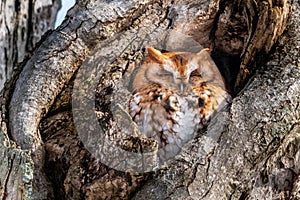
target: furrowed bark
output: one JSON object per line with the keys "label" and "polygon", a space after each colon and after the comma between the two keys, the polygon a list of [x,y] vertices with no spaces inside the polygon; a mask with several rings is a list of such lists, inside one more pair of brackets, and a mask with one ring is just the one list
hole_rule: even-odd
{"label": "furrowed bark", "polygon": [[60,0],[49,1],[43,0],[37,2],[31,1],[14,1],[4,0],[0,2],[0,41],[1,50],[0,48],[0,88],[2,89],[6,80],[10,78],[13,70],[19,62],[20,62],[33,50],[36,43],[40,40],[42,35],[52,27],[53,30],[57,12],[60,7]]}
{"label": "furrowed bark", "polygon": [[[20,71],[19,63],[35,48],[35,44],[39,41],[45,32],[54,27],[57,12],[60,7],[60,1],[56,0],[52,1],[7,1],[5,0],[0,2],[0,60],[0,89],[2,89],[5,81],[10,79],[13,74],[17,75]],[[1,184],[0,195],[0,199],[30,199],[32,196],[32,192],[33,166],[31,157],[28,151],[22,150],[17,147],[14,142],[9,139],[7,129],[8,115],[6,114],[8,105],[13,88],[9,88],[10,83],[8,83],[1,96],[1,124],[0,143],[1,165],[0,186]],[[13,77],[11,83],[15,82],[17,76]]]}
{"label": "furrowed bark", "polygon": [[[9,107],[9,129],[13,139],[22,149],[31,150],[36,169],[34,193],[40,193],[39,199],[43,195],[49,195],[46,190],[43,194],[41,190],[43,191],[50,187],[42,173],[45,153],[42,141],[38,131],[38,126],[42,117],[47,113],[55,98],[60,92],[63,87],[70,79],[86,56],[95,44],[121,30],[126,26],[130,19],[136,17],[134,12],[138,12],[146,2],[139,1],[131,1],[120,5],[113,10],[114,6],[116,6],[114,2],[110,3],[100,2],[96,3],[88,2],[84,5],[76,5],[71,14],[76,15],[76,18],[66,21],[58,30],[51,33],[43,43],[39,46],[25,65],[17,80]],[[102,9],[109,11],[101,15],[98,11]],[[126,14],[126,21],[123,15]]]}

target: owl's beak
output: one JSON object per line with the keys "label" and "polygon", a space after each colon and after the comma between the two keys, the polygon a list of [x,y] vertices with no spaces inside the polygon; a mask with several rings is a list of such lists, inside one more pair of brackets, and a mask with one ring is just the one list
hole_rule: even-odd
{"label": "owl's beak", "polygon": [[180,92],[184,92],[187,86],[187,82],[188,82],[186,79],[178,78],[177,77],[176,82],[177,86],[180,91]]}
{"label": "owl's beak", "polygon": [[185,88],[186,88],[186,84],[185,83],[181,83],[180,86],[179,90],[180,88],[180,92],[184,92]]}
{"label": "owl's beak", "polygon": [[190,80],[186,77],[180,76],[175,77],[177,76],[174,77],[174,82],[181,93],[183,93],[186,89],[188,85],[189,81]]}

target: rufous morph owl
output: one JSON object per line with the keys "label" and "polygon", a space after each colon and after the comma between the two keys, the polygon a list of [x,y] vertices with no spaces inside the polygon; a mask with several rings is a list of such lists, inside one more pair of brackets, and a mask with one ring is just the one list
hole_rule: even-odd
{"label": "rufous morph owl", "polygon": [[157,140],[159,145],[159,157],[162,159],[168,159],[176,155],[184,144],[195,136],[199,130],[206,126],[214,114],[232,100],[230,96],[226,91],[224,81],[217,67],[211,58],[208,49],[204,49],[197,53],[183,52],[169,52],[163,53],[151,47],[147,48],[148,56],[142,64],[136,70],[132,77],[132,81],[131,85],[133,94],[129,104],[129,113],[138,126],[141,132],[147,137]]}

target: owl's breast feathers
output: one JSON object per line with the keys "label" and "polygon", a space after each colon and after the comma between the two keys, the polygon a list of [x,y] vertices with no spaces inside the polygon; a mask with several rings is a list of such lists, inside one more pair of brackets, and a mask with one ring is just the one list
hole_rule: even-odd
{"label": "owl's breast feathers", "polygon": [[[146,137],[150,137],[156,139],[161,146],[164,146],[170,143],[177,142],[178,146],[190,139],[197,134],[198,130],[206,126],[213,115],[222,107],[230,101],[230,96],[223,90],[215,86],[203,85],[200,87],[193,88],[191,94],[187,95],[180,95],[162,86],[156,85],[149,85],[135,92],[130,101],[129,108],[130,114]],[[177,140],[173,139],[177,136]]]}

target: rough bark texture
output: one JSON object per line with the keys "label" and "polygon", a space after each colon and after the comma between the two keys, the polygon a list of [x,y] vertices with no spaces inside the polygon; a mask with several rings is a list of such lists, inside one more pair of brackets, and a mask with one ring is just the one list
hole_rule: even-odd
{"label": "rough bark texture", "polygon": [[[30,150],[33,164],[27,154],[15,154],[18,159],[27,164],[29,173],[28,182],[21,196],[25,197],[25,193],[30,194],[32,199],[52,198],[59,199],[163,199],[295,199],[299,198],[300,145],[299,140],[299,101],[298,96],[300,91],[299,50],[299,2],[291,2],[292,10],[286,1],[156,1],[146,0],[144,1],[78,1],[77,5],[69,12],[68,20],[45,39],[4,90],[2,101],[2,139],[9,147],[12,139],[23,149]],[[231,105],[217,115],[212,121],[204,135],[192,140],[174,160],[171,165],[154,173],[127,173],[112,169],[102,163],[86,150],[74,126],[71,105],[71,95],[76,72],[80,66],[98,64],[95,77],[100,79],[97,89],[97,106],[100,122],[113,133],[130,131],[130,127],[120,132],[117,123],[112,120],[109,109],[112,92],[120,89],[121,78],[125,78],[142,58],[144,45],[156,45],[170,28],[189,35],[201,45],[212,49],[212,55],[228,82],[228,89],[237,92],[250,79],[249,83],[236,97]],[[174,50],[182,48],[179,37],[171,36],[165,46]],[[270,53],[271,48],[285,29],[291,12],[291,18],[288,28]],[[110,58],[117,58],[109,66]],[[8,164],[2,164],[3,169],[7,169]],[[268,60],[261,59],[268,54]],[[15,181],[22,181],[18,176]],[[38,194],[41,189],[46,192]],[[121,92],[120,97],[126,98]]]}
{"label": "rough bark texture", "polygon": [[10,78],[13,70],[20,61],[34,49],[35,44],[41,39],[41,37],[45,32],[54,27],[56,15],[60,7],[60,1],[58,0],[22,1],[2,0],[0,3],[0,47],[1,45],[0,54],[0,89],[2,89],[6,80]]}
{"label": "rough bark texture", "polygon": [[[36,1],[11,1],[2,0],[0,3],[0,60],[0,89],[2,89],[5,81],[10,79],[14,69],[15,70],[15,78],[21,71],[20,67],[17,67],[22,60],[34,49],[35,45],[41,38],[44,33],[50,29],[53,28],[57,13],[60,7],[60,0],[46,1],[47,0]],[[5,123],[3,122],[9,119],[4,117],[3,116],[1,125],[2,129],[1,131],[0,148],[1,160],[0,197],[2,199],[30,199],[32,195],[33,166],[32,159],[28,151],[21,150],[13,141],[9,140]],[[12,93],[7,89],[6,92],[2,93],[2,102],[6,100]],[[6,108],[2,107],[1,113],[5,113]],[[16,77],[13,81],[12,82],[16,81]]]}

